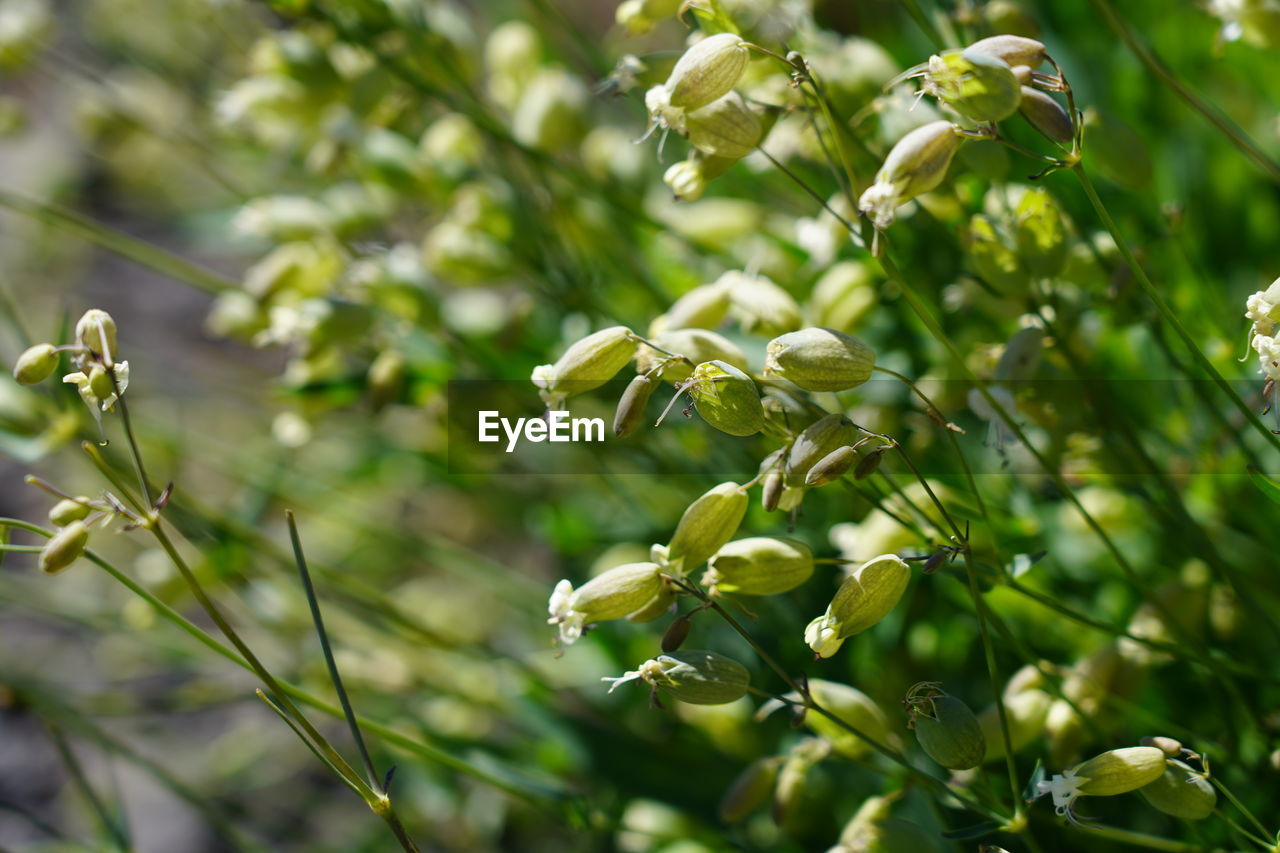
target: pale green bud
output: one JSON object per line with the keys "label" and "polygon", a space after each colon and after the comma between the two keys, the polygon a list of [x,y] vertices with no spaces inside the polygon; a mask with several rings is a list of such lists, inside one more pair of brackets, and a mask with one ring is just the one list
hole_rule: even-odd
{"label": "pale green bud", "polygon": [[676,201],[695,201],[701,198],[707,185],[707,180],[703,173],[701,164],[690,159],[675,163],[666,170],[663,176],[664,182],[671,190]]}
{"label": "pale green bud", "polygon": [[685,293],[674,302],[665,314],[656,319],[650,328],[650,335],[658,335],[668,330],[693,328],[714,329],[721,324],[727,315],[730,307],[730,296],[729,287],[718,281],[713,283],[698,286]]}
{"label": "pale green bud", "polygon": [[749,275],[743,272],[731,271],[722,275],[716,282],[728,289],[732,315],[744,332],[765,335],[776,335],[792,331],[800,327],[801,321],[800,307],[794,298],[785,290],[767,277],[760,275]]}
{"label": "pale green bud", "polygon": [[1021,88],[1020,112],[1027,122],[1047,137],[1059,143],[1070,143],[1074,137],[1074,127],[1071,118],[1060,103],[1044,92],[1023,84]]}
{"label": "pale green bud", "polygon": [[613,423],[613,432],[619,439],[631,435],[643,420],[646,406],[653,392],[659,385],[657,378],[645,375],[637,375],[629,383],[618,403]]}
{"label": "pale green bud", "polygon": [[1178,758],[1183,754],[1184,750],[1183,745],[1175,739],[1163,736],[1151,736],[1140,739],[1139,745],[1146,746],[1153,746],[1159,748],[1164,753],[1167,758]]}
{"label": "pale green bud", "polygon": [[852,421],[843,415],[837,413],[824,416],[803,430],[792,443],[785,465],[786,485],[796,487],[804,485],[809,470],[818,462],[840,447],[850,445],[856,441],[858,432]]}
{"label": "pale green bud", "polygon": [[704,106],[684,115],[682,133],[693,147],[706,154],[714,157],[735,160],[750,154],[761,142],[765,131],[765,125],[759,116],[737,92],[731,92]]}
{"label": "pale green bud", "polygon": [[55,536],[50,539],[39,553],[38,562],[39,569],[46,574],[54,574],[68,567],[83,554],[89,537],[89,530],[83,521],[74,520],[61,529]]}
{"label": "pale green bud", "polygon": [[1169,764],[1156,780],[1138,789],[1139,794],[1153,807],[1159,811],[1182,820],[1201,820],[1211,816],[1217,804],[1216,790],[1208,779],[1185,768]]}
{"label": "pale green bud", "polygon": [[700,328],[684,328],[665,331],[652,338],[652,342],[663,350],[683,357],[689,361],[669,360],[669,356],[651,347],[641,346],[636,355],[636,367],[638,372],[647,373],[667,361],[660,373],[662,379],[673,382],[682,382],[690,378],[696,365],[714,361],[724,362],[742,370],[748,366],[747,358],[739,347],[719,334]]}
{"label": "pale green bud", "polygon": [[91,507],[87,505],[89,499],[85,497],[78,497],[74,499],[64,499],[59,501],[49,510],[48,517],[55,526],[64,527],[75,521],[80,521],[87,517],[91,511]]}
{"label": "pale green bud", "polygon": [[748,670],[739,663],[715,652],[700,650],[681,650],[661,655],[642,664],[638,670],[627,673],[620,677],[603,679],[613,682],[609,693],[622,684],[641,679],[655,689],[659,689],[678,700],[689,704],[716,705],[734,702],[746,694],[750,679]]}
{"label": "pale green bud", "polygon": [[858,458],[857,452],[851,445],[836,449],[821,459],[805,474],[805,485],[811,488],[820,487],[841,478],[853,465]]}
{"label": "pale green bud", "polygon": [[747,766],[731,784],[721,800],[718,811],[720,819],[726,823],[738,823],[758,809],[767,801],[777,778],[782,759],[778,757],[768,757],[756,760]]}
{"label": "pale green bud", "polygon": [[875,361],[875,353],[859,340],[836,330],[816,327],[810,327],[776,337],[767,345],[764,374],[783,378],[808,391],[844,391],[863,384],[870,378]]}
{"label": "pale green bud", "polygon": [[1016,213],[1015,231],[1021,260],[1026,268],[1032,275],[1043,278],[1057,275],[1065,264],[1068,246],[1064,216],[1047,189],[1037,187],[1026,191],[1019,202]]}
{"label": "pale green bud", "polygon": [[827,853],[932,853],[939,849],[937,836],[917,825],[902,819],[889,817],[889,808],[896,796],[883,797],[872,797],[865,801],[842,831],[839,840],[839,845]]}
{"label": "pale green bud", "polygon": [[910,567],[897,555],[887,554],[868,561],[854,570],[842,584],[824,615],[812,621],[805,630],[805,642],[821,657],[831,657],[848,637],[866,630],[880,621],[895,607],[905,591],[910,577]]}
{"label": "pale green bud", "polygon": [[569,645],[580,637],[585,626],[591,623],[623,618],[646,606],[662,591],[661,566],[650,561],[622,565],[609,569],[593,578],[575,590],[569,580],[560,580],[549,599],[549,624],[558,625],[561,641]]}
{"label": "pale green bud", "polygon": [[118,354],[117,329],[115,322],[107,312],[100,309],[89,309],[76,324],[76,338],[77,344],[90,350],[95,357],[101,358],[108,364],[114,363]]}
{"label": "pale green bud", "polygon": [[1164,753],[1159,748],[1138,746],[1111,750],[1094,757],[1074,768],[1075,776],[1085,780],[1079,789],[1081,793],[1093,796],[1104,796],[1117,795],[1138,789],[1156,780],[1163,774],[1166,764]]}
{"label": "pale green bud", "polygon": [[687,50],[676,63],[665,84],[669,106],[689,111],[696,110],[729,93],[737,84],[746,69],[749,58],[749,51],[744,40],[736,34],[726,32],[704,38]]}
{"label": "pale green bud", "polygon": [[982,763],[987,749],[986,739],[977,717],[963,701],[953,696],[931,689],[925,693],[909,697],[912,725],[921,748],[936,762],[947,769],[958,770],[970,769]]}
{"label": "pale green bud", "polygon": [[458,176],[469,167],[477,165],[484,148],[483,138],[471,119],[460,113],[449,113],[433,120],[419,139],[419,148],[428,163],[450,175]]}
{"label": "pale green bud", "polygon": [[506,273],[511,268],[511,254],[505,245],[481,229],[451,221],[442,221],[430,229],[424,237],[422,247],[422,260],[425,267],[437,276],[461,284],[485,281]]}
{"label": "pale green bud", "polygon": [[708,570],[703,574],[702,583],[710,588],[713,594],[724,592],[752,595],[771,595],[786,592],[801,585],[812,575],[814,566],[812,553],[808,546],[794,539],[769,537],[753,537],[730,542],[721,547],[708,561]]}
{"label": "pale green bud", "polygon": [[667,559],[672,572],[684,575],[706,562],[718,549],[732,538],[745,515],[748,504],[747,492],[738,483],[726,482],[716,486],[698,498],[685,510],[667,547]]}
{"label": "pale green bud", "polygon": [[988,53],[970,48],[965,50],[948,51],[931,57],[923,81],[923,90],[946,103],[967,117],[979,122],[997,122],[1006,119],[1017,111],[1021,96],[1019,83],[1007,62]]}
{"label": "pale green bud", "polygon": [[57,367],[59,362],[59,356],[54,345],[47,343],[41,343],[28,348],[19,357],[15,363],[13,370],[13,376],[18,383],[24,385],[35,385],[49,377]]}
{"label": "pale green bud", "polygon": [[1035,39],[1022,36],[1005,34],[984,38],[969,45],[966,51],[984,53],[1002,60],[1010,67],[1027,66],[1033,69],[1039,67],[1046,59],[1046,46]]}
{"label": "pale green bud", "polygon": [[557,405],[570,396],[597,388],[612,379],[635,355],[638,344],[632,332],[625,326],[614,326],[593,333],[571,345],[556,363],[534,368],[532,380],[549,406]]}
{"label": "pale green bud", "polygon": [[700,416],[715,429],[736,436],[748,436],[758,432],[764,427],[764,411],[758,390],[753,380],[738,368],[724,361],[714,360],[697,365],[689,378],[681,387],[689,393]]}
{"label": "pale green bud", "polygon": [[896,208],[921,194],[935,189],[944,179],[951,162],[965,139],[958,132],[959,128],[947,121],[937,121],[919,127],[907,134],[893,147],[876,176],[876,181],[859,198],[859,210],[871,216],[875,227],[882,230],[889,227],[894,220]]}

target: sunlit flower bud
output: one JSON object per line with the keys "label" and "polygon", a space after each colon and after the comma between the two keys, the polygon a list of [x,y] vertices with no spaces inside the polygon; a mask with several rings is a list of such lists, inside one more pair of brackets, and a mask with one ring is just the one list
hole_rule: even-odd
{"label": "sunlit flower bud", "polygon": [[661,567],[657,563],[641,562],[614,567],[593,578],[575,590],[569,580],[561,580],[554,589],[549,602],[549,624],[558,625],[561,642],[568,644],[575,642],[589,623],[623,618],[647,605],[662,589]]}
{"label": "sunlit flower bud", "polygon": [[750,679],[748,670],[739,663],[715,652],[700,650],[683,650],[661,655],[642,664],[638,670],[627,673],[620,677],[602,679],[612,682],[609,693],[624,683],[640,680],[682,702],[701,705],[714,705],[732,703],[746,694]]}
{"label": "sunlit flower bud", "polygon": [[108,366],[114,361],[118,352],[116,323],[108,313],[100,309],[89,309],[76,324],[76,338],[77,344],[90,350],[95,358],[101,358]]}
{"label": "sunlit flower bud", "polygon": [[[883,745],[893,747],[898,744],[898,740],[881,708],[870,697],[851,686],[821,679],[809,679],[807,687],[815,703],[867,737]],[[835,750],[846,758],[856,759],[870,752],[872,748],[868,742],[821,713],[811,711],[803,716],[806,727],[830,742]],[[777,710],[788,706],[780,700],[772,700],[761,705],[756,717],[760,719]],[[783,697],[795,702],[801,698],[795,693],[790,693]]]}
{"label": "sunlit flower bud", "polygon": [[665,331],[652,338],[654,344],[667,352],[684,357],[687,361],[675,360],[651,347],[641,346],[637,353],[636,362],[637,371],[647,373],[666,361],[660,372],[661,379],[673,382],[681,382],[690,378],[696,365],[714,361],[720,361],[744,370],[748,364],[746,356],[738,346],[717,333],[700,328],[684,328]]}
{"label": "sunlit flower bud", "polygon": [[814,566],[812,553],[808,546],[794,539],[769,537],[753,537],[730,542],[721,547],[708,561],[708,570],[702,575],[702,582],[715,593],[726,592],[748,595],[771,595],[786,592],[801,585],[812,575]]}
{"label": "sunlit flower bud", "polygon": [[728,288],[732,316],[739,324],[744,332],[766,335],[779,335],[799,328],[801,321],[800,307],[794,298],[785,290],[767,277],[760,275],[749,275],[743,272],[731,271],[722,275],[716,282]]}
{"label": "sunlit flower bud", "polygon": [[764,135],[765,125],[761,118],[737,92],[731,92],[704,106],[685,114],[682,133],[693,147],[706,154],[714,157],[735,160],[750,154],[760,143]]}
{"label": "sunlit flower bud", "polygon": [[856,441],[858,433],[852,421],[839,413],[824,416],[807,427],[793,441],[785,463],[786,485],[796,487],[804,485],[809,471],[815,464],[840,447],[851,445]]}
{"label": "sunlit flower bud", "polygon": [[923,81],[923,91],[938,98],[969,118],[981,122],[996,122],[1004,120],[1017,111],[1021,96],[1019,83],[1008,64],[1000,58],[971,48],[961,51],[949,51],[930,57]]}
{"label": "sunlit flower bud", "polygon": [[904,701],[910,706],[911,724],[921,748],[936,762],[947,769],[958,770],[970,769],[982,763],[987,748],[986,740],[978,719],[962,700],[938,690],[935,686],[926,684],[915,687]]}
{"label": "sunlit flower bud", "polygon": [[1213,785],[1206,777],[1182,767],[1170,763],[1156,780],[1138,789],[1139,793],[1154,809],[1182,820],[1201,820],[1211,816],[1217,804],[1217,796]]}
{"label": "sunlit flower bud", "polygon": [[656,319],[650,328],[650,335],[657,335],[669,330],[692,328],[714,329],[721,324],[727,315],[730,307],[730,292],[727,284],[718,281],[710,284],[700,285],[685,293],[674,302],[665,314]]}
{"label": "sunlit flower bud", "polygon": [[766,349],[765,374],[783,378],[808,391],[844,391],[862,384],[870,378],[875,361],[875,353],[859,340],[836,330],[814,327],[810,327],[782,335],[770,341]]}
{"label": "sunlit flower bud", "polygon": [[646,406],[653,392],[658,386],[658,380],[653,377],[641,374],[634,377],[625,389],[616,409],[613,424],[613,432],[619,439],[631,435],[643,420]]}
{"label": "sunlit flower bud", "polygon": [[1051,794],[1056,813],[1074,823],[1080,822],[1074,811],[1074,803],[1080,796],[1110,796],[1129,792],[1143,787],[1159,779],[1164,773],[1167,761],[1163,752],[1155,747],[1139,746],[1110,750],[1038,784],[1039,796]]}
{"label": "sunlit flower bud", "polygon": [[59,362],[59,356],[54,345],[47,343],[41,343],[26,349],[19,357],[15,363],[13,370],[13,376],[18,383],[24,385],[32,385],[37,384],[48,378],[57,367]]}
{"label": "sunlit flower bud", "polygon": [[87,497],[78,497],[74,499],[64,499],[57,502],[49,511],[48,515],[50,522],[59,527],[65,527],[73,522],[82,520],[88,516],[91,511]]}
{"label": "sunlit flower bud", "polygon": [[1035,39],[1022,36],[1004,34],[988,37],[973,43],[965,50],[984,53],[1002,60],[1010,67],[1027,66],[1033,69],[1039,67],[1046,59],[1046,48],[1043,43]]}
{"label": "sunlit flower bud", "polygon": [[736,823],[743,820],[762,806],[767,801],[776,781],[783,759],[779,757],[768,757],[755,760],[744,769],[729,787],[720,802],[718,812],[720,819],[726,823]]}
{"label": "sunlit flower bud", "polygon": [[1043,278],[1057,275],[1065,264],[1068,246],[1064,216],[1048,190],[1039,187],[1025,191],[1017,205],[1015,231],[1021,261],[1026,269],[1034,276]]}
{"label": "sunlit flower bud", "polygon": [[725,361],[713,360],[698,365],[681,388],[688,392],[699,415],[711,426],[730,435],[747,436],[758,432],[764,427],[764,411],[755,382],[741,370]]}
{"label": "sunlit flower bud", "polygon": [[704,38],[686,51],[677,62],[666,82],[667,100],[670,106],[688,111],[696,110],[729,93],[738,82],[745,70],[749,59],[749,51],[744,40],[736,34],[726,32]]}
{"label": "sunlit flower bud", "polygon": [[886,554],[868,561],[854,570],[842,584],[824,615],[812,621],[806,628],[805,640],[818,656],[826,658],[834,655],[847,638],[870,628],[886,616],[901,599],[910,578],[910,567],[900,558],[892,554]]}
{"label": "sunlit flower bud", "polygon": [[844,446],[833,451],[818,461],[807,473],[805,477],[805,486],[812,488],[821,487],[842,477],[853,465],[858,458],[857,451],[851,446]]}
{"label": "sunlit flower bud", "polygon": [[683,513],[667,549],[668,567],[672,573],[684,575],[706,562],[723,545],[730,540],[740,525],[748,506],[747,492],[737,483],[727,482],[718,485],[695,500]]}
{"label": "sunlit flower bud", "polygon": [[707,185],[707,180],[702,171],[701,163],[690,159],[675,163],[666,170],[663,176],[664,182],[671,190],[676,201],[695,201],[701,198]]}
{"label": "sunlit flower bud", "polygon": [[1024,118],[1035,128],[1052,140],[1062,143],[1070,143],[1074,136],[1074,126],[1064,107],[1045,92],[1023,85],[1021,89],[1021,97],[1019,109]]}
{"label": "sunlit flower bud", "polygon": [[624,326],[614,326],[593,333],[571,345],[556,363],[537,367],[533,371],[532,380],[549,406],[557,406],[570,396],[597,388],[612,379],[635,355],[638,344],[632,332]]}
{"label": "sunlit flower bud", "polygon": [[83,521],[76,520],[69,523],[50,539],[39,553],[38,562],[39,569],[46,574],[54,574],[66,568],[82,555],[86,547],[90,531]]}
{"label": "sunlit flower bud", "polygon": [[893,224],[896,209],[917,196],[936,188],[945,177],[951,162],[965,139],[958,134],[958,128],[949,122],[936,121],[915,129],[902,138],[890,152],[876,176],[876,181],[859,198],[859,210],[871,216],[876,228],[883,230]]}

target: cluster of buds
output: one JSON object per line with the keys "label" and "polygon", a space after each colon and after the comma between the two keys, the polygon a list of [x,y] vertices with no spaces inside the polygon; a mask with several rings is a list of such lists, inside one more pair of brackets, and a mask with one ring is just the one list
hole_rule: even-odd
{"label": "cluster of buds", "polygon": [[19,356],[13,369],[14,378],[22,385],[33,385],[44,381],[58,368],[61,352],[70,353],[77,370],[64,375],[63,382],[75,385],[81,398],[97,420],[101,412],[110,411],[128,386],[129,370],[128,361],[118,360],[117,327],[111,315],[99,309],[89,309],[76,324],[74,344],[64,346],[42,343],[30,347]]}

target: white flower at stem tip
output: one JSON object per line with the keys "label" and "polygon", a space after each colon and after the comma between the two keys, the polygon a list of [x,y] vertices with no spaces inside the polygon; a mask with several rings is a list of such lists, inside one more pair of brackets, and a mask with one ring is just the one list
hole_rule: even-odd
{"label": "white flower at stem tip", "polygon": [[1086,777],[1077,776],[1074,769],[1067,769],[1063,773],[1054,775],[1051,779],[1037,783],[1038,797],[1050,794],[1057,814],[1075,824],[1082,823],[1074,812],[1074,802],[1081,796],[1080,788],[1090,780]]}

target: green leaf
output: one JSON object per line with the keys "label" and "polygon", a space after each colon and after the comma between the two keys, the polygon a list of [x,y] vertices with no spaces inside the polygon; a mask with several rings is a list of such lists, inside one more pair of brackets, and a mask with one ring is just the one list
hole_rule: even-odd
{"label": "green leaf", "polygon": [[1280,504],[1280,484],[1268,477],[1255,467],[1249,466],[1247,469],[1249,475],[1255,486],[1272,501]]}

